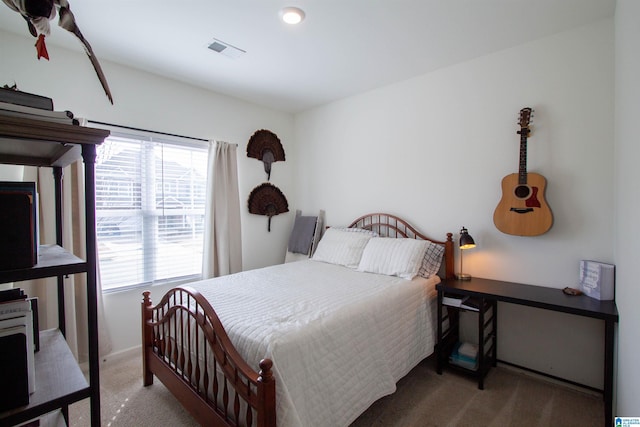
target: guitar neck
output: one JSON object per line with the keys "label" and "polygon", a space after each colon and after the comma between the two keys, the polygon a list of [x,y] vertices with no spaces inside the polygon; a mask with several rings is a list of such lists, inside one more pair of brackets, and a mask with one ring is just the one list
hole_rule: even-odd
{"label": "guitar neck", "polygon": [[527,140],[529,129],[524,127],[518,132],[520,135],[520,145],[519,168],[519,185],[527,185]]}

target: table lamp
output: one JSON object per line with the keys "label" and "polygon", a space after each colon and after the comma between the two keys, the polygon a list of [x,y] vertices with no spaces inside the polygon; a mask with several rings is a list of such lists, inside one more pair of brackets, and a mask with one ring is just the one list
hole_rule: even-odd
{"label": "table lamp", "polygon": [[456,277],[459,280],[470,280],[472,276],[463,273],[463,251],[469,249],[474,248],[476,245],[473,238],[468,234],[468,230],[463,226],[460,231],[459,247],[460,249],[460,270]]}

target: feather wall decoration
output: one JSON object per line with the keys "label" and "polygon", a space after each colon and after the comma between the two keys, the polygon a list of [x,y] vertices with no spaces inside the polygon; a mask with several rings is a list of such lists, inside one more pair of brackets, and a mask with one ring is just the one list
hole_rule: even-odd
{"label": "feather wall decoration", "polygon": [[269,130],[262,129],[255,132],[249,140],[247,147],[247,156],[253,158],[260,160],[264,163],[264,169],[267,174],[267,180],[270,180],[271,167],[272,163],[278,161],[285,161],[285,153],[282,145],[277,135]]}
{"label": "feather wall decoration", "polygon": [[264,215],[268,217],[268,231],[270,231],[271,218],[277,214],[288,212],[288,202],[286,198],[279,188],[269,183],[263,183],[252,190],[248,199],[248,208],[250,213],[260,215]]}

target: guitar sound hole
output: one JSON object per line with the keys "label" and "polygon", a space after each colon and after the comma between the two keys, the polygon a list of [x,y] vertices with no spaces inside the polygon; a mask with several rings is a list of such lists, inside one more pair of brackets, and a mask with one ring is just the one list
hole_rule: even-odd
{"label": "guitar sound hole", "polygon": [[528,197],[530,194],[530,190],[528,186],[524,185],[520,185],[515,188],[515,193],[516,197],[523,199]]}

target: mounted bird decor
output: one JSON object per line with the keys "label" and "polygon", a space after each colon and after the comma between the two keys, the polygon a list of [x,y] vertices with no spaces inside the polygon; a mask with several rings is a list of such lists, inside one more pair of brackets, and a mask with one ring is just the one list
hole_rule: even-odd
{"label": "mounted bird decor", "polygon": [[255,132],[250,139],[247,146],[247,156],[261,160],[264,164],[264,169],[267,174],[267,180],[270,180],[271,166],[272,163],[278,161],[285,161],[285,153],[280,141],[276,134],[268,130],[263,129]]}
{"label": "mounted bird decor", "polygon": [[263,183],[252,190],[248,199],[248,208],[250,213],[260,215],[264,215],[268,216],[268,231],[270,231],[271,218],[277,214],[288,212],[288,203],[286,198],[279,188],[269,183]]}
{"label": "mounted bird decor", "polygon": [[16,12],[20,13],[27,23],[29,31],[37,40],[35,45],[38,59],[43,58],[49,60],[49,56],[45,44],[45,37],[50,34],[50,26],[49,21],[55,18],[56,14],[56,9],[59,16],[58,25],[68,31],[74,34],[81,42],[94,68],[102,86],[110,102],[113,104],[113,99],[105,77],[100,65],[89,43],[82,34],[76,23],[75,18],[70,9],[69,3],[65,0],[3,0],[6,5]]}

